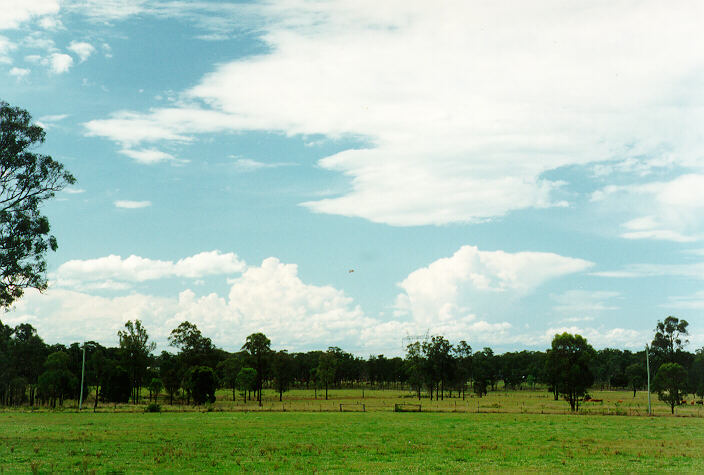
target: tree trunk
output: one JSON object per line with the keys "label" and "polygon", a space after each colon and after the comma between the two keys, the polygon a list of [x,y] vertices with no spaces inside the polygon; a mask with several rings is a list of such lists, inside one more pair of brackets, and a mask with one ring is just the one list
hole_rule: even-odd
{"label": "tree trunk", "polygon": [[99,396],[100,385],[96,385],[96,391],[94,405],[93,412],[96,412]]}

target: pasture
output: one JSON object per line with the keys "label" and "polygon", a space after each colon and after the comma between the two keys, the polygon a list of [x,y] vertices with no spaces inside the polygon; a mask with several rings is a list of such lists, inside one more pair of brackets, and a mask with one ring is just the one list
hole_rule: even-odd
{"label": "pasture", "polygon": [[473,470],[686,471],[704,471],[704,425],[696,418],[507,414],[447,413],[268,413],[260,412],[234,413],[212,412],[170,413],[37,413],[7,412],[0,415],[0,468],[9,471],[139,471],[164,470],[190,472],[196,470],[226,471],[257,470],[341,471],[424,470],[462,471]]}
{"label": "pasture", "polygon": [[[423,412],[554,414],[569,414],[569,405],[561,399],[555,401],[552,394],[544,389],[528,390],[505,390],[490,391],[487,396],[480,398],[468,392],[463,400],[455,391],[452,398],[447,393],[442,401],[429,400],[424,392],[420,401],[409,390],[387,390],[333,389],[329,391],[329,399],[325,400],[323,391],[299,389],[285,392],[281,403],[275,391],[264,390],[262,408],[258,407],[256,401],[243,401],[239,393],[233,402],[231,391],[218,390],[216,403],[208,406],[213,411],[237,412],[244,411],[286,412],[339,412],[341,403],[344,410],[356,410],[363,405],[366,412],[392,412],[397,403],[421,404]],[[632,391],[606,391],[592,390],[590,396],[602,402],[587,402],[580,405],[580,415],[614,415],[647,416],[647,391],[638,391],[634,399]],[[202,411],[205,407],[195,407],[175,399],[173,406],[168,404],[168,399],[162,395],[158,400],[164,411],[171,412]],[[695,404],[691,398],[686,405],[676,407],[675,414],[679,416],[704,417],[704,406]],[[127,404],[104,404],[100,403],[98,412],[140,412],[144,407]],[[657,395],[651,394],[653,414],[659,416],[670,416],[670,407],[657,400]],[[65,406],[69,408],[77,407],[76,401],[68,401]],[[91,397],[86,403],[87,410],[92,410],[93,405]],[[147,401],[147,393],[143,397]]]}
{"label": "pasture", "polygon": [[[273,392],[266,392],[262,409],[253,402],[232,401],[227,392],[218,393],[218,401],[210,407],[164,406],[162,413],[143,413],[143,406],[121,405],[101,405],[94,414],[91,405],[78,414],[69,401],[65,410],[10,410],[0,413],[0,470],[46,472],[75,470],[103,472],[161,470],[189,472],[195,470],[229,471],[268,470],[342,471],[423,470],[463,471],[468,470],[704,471],[704,426],[699,405],[678,408],[678,417],[669,416],[669,408],[654,399],[652,403],[658,417],[647,417],[647,395],[640,391],[635,398],[627,391],[597,391],[592,394],[603,403],[586,403],[578,415],[569,414],[565,401],[555,401],[547,391],[492,391],[488,397],[447,398],[443,401],[421,400],[423,413],[393,413],[394,403],[418,403],[405,391],[365,391],[364,400],[358,390],[332,390],[328,401],[316,399],[313,391],[298,390],[286,393],[283,404]],[[367,412],[339,412],[339,405],[351,410],[360,409],[362,403]]]}

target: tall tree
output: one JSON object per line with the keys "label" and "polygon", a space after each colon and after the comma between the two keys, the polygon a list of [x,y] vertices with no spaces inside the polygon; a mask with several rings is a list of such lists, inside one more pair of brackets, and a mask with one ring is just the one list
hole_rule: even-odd
{"label": "tall tree", "polygon": [[163,350],[160,356],[159,355],[158,361],[160,372],[160,377],[169,396],[169,404],[173,404],[173,398],[180,388],[182,379],[182,368],[181,368],[177,357]]}
{"label": "tall tree", "polygon": [[474,353],[472,357],[473,379],[473,387],[474,393],[481,397],[487,394],[487,389],[494,377],[495,372],[495,358],[492,348],[486,347],[482,350]]}
{"label": "tall tree", "polygon": [[633,397],[636,398],[636,392],[638,388],[642,388],[644,384],[647,379],[647,373],[645,368],[642,363],[633,363],[626,368],[626,374],[629,384],[633,391]]}
{"label": "tall tree", "polygon": [[268,361],[269,354],[271,353],[271,341],[262,333],[254,333],[247,337],[242,349],[248,352],[251,359],[257,372],[257,381],[256,386],[258,405],[262,406],[261,394],[264,376]]}
{"label": "tall tree", "polygon": [[257,376],[257,372],[254,368],[248,367],[242,367],[238,373],[236,379],[236,386],[239,390],[243,392],[243,398],[246,404],[247,398],[247,392],[254,390],[256,391],[258,378]]}
{"label": "tall tree", "polygon": [[701,398],[704,398],[704,347],[698,350],[690,368],[689,375],[690,383],[690,387],[695,394]]}
{"label": "tall tree", "polygon": [[651,345],[656,358],[656,367],[663,363],[669,362],[670,363],[678,362],[676,356],[689,342],[686,338],[688,334],[688,322],[685,320],[680,320],[673,316],[667,316],[664,321],[658,321],[655,330],[655,335]]}
{"label": "tall tree", "polygon": [[660,400],[667,403],[671,408],[672,415],[674,413],[674,406],[681,404],[682,399],[686,392],[685,390],[688,376],[686,369],[677,363],[664,363],[659,368],[654,378],[652,388],[657,393]]}
{"label": "tall tree", "polygon": [[38,335],[36,329],[28,323],[20,324],[15,327],[12,342],[12,356],[13,365],[17,374],[25,379],[29,388],[29,404],[34,405],[36,387],[47,353],[46,345]]}
{"label": "tall tree", "polygon": [[428,361],[431,374],[431,381],[437,384],[436,393],[436,401],[440,393],[440,399],[444,399],[445,382],[450,378],[450,372],[452,367],[451,356],[452,346],[446,338],[439,336],[434,336],[428,341],[423,343],[424,352]]}
{"label": "tall tree", "polygon": [[590,368],[590,362],[594,355],[594,350],[588,343],[586,339],[579,335],[574,335],[566,333],[556,335],[552,341],[552,345],[549,351],[546,363],[548,372],[554,376],[557,391],[567,399],[572,411],[577,411],[579,407],[579,400],[586,394],[586,390],[592,385],[594,378]]}
{"label": "tall tree", "polygon": [[272,359],[272,372],[276,389],[279,393],[280,401],[282,401],[283,392],[287,391],[293,379],[293,360],[286,350],[275,352]]}
{"label": "tall tree", "polygon": [[334,381],[336,371],[338,363],[334,351],[330,351],[330,350],[320,355],[320,356],[316,374],[320,381],[324,385],[325,391],[325,399],[328,400],[328,385]]}
{"label": "tall tree", "polygon": [[156,348],[156,343],[149,342],[149,338],[146,328],[143,327],[140,320],[135,320],[135,322],[129,321],[125,322],[125,330],[118,331],[120,346],[123,352],[123,356],[125,365],[129,370],[132,391],[132,399],[135,404],[139,404],[139,394],[147,369],[152,351]]}
{"label": "tall tree", "polygon": [[176,329],[172,330],[168,339],[170,344],[175,347],[180,349],[181,353],[180,355],[183,360],[183,365],[187,368],[193,366],[201,365],[214,366],[212,355],[214,347],[210,338],[204,337],[196,325],[184,320]]}
{"label": "tall tree", "polygon": [[237,389],[236,379],[239,372],[243,365],[241,359],[234,356],[232,356],[218,363],[217,368],[218,376],[222,385],[232,390],[233,402],[236,398],[236,387]]}
{"label": "tall tree", "polygon": [[421,399],[421,391],[425,378],[425,372],[426,361],[422,352],[421,342],[416,341],[407,345],[406,350],[405,367],[411,387],[415,389],[419,400]]}
{"label": "tall tree", "polygon": [[50,222],[39,210],[44,201],[53,197],[56,192],[75,182],[75,178],[60,164],[47,155],[37,153],[33,150],[45,141],[45,131],[39,126],[32,123],[31,115],[27,111],[0,101],[0,307],[6,307],[22,296],[25,289],[35,288],[41,291],[47,289],[45,253],[57,250],[57,239],[50,234]]}

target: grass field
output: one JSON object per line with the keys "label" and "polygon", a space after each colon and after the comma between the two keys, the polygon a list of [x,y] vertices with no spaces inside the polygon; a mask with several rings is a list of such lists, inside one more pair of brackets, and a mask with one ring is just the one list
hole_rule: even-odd
{"label": "grass field", "polygon": [[[279,402],[277,393],[265,390],[262,408],[258,407],[255,401],[243,402],[239,395],[234,403],[230,391],[218,391],[216,403],[210,408],[215,411],[247,411],[288,412],[302,411],[309,412],[338,412],[341,405],[362,405],[369,412],[391,412],[397,403],[418,404],[418,400],[409,391],[381,390],[365,390],[363,399],[361,389],[330,390],[328,401],[318,390],[317,399],[313,390],[294,390],[284,393],[284,402]],[[425,397],[420,401],[424,412],[508,413],[541,414],[569,414],[569,405],[563,400],[554,401],[552,394],[544,390],[494,391],[482,398],[467,394],[464,400],[455,394],[440,401],[431,401]],[[591,391],[591,396],[604,402],[598,403],[582,403],[579,413],[589,415],[622,415],[643,416],[647,414],[647,392],[639,391],[634,399],[631,391]],[[676,408],[676,416],[704,417],[704,405],[688,404]],[[160,396],[159,402],[167,412],[185,412],[203,409],[176,402],[172,407],[166,397]],[[98,410],[104,412],[141,412],[144,406],[101,404]],[[653,414],[660,416],[670,416],[670,408],[652,395]],[[76,401],[70,401],[65,404],[66,408],[77,407]],[[85,404],[89,411],[93,406],[91,397]]]}
{"label": "grass field", "polygon": [[[0,470],[49,472],[73,470],[105,472],[117,471],[270,470],[363,470],[370,471],[393,470],[458,470],[704,471],[704,421],[701,404],[677,407],[677,417],[670,417],[669,407],[653,398],[656,417],[647,417],[647,394],[622,391],[592,391],[592,396],[604,402],[584,404],[578,415],[569,414],[567,402],[554,400],[547,391],[491,391],[487,397],[447,398],[443,401],[421,400],[423,413],[393,413],[394,404],[419,402],[406,391],[366,391],[363,398],[360,390],[333,390],[327,402],[312,391],[299,390],[286,393],[282,403],[274,392],[265,392],[261,409],[254,402],[232,401],[230,392],[219,392],[217,402],[211,406],[163,405],[163,413],[144,413],[144,406],[122,405],[100,405],[95,414],[90,400],[82,413],[76,412],[73,400],[66,403],[64,410],[17,409],[0,412]],[[358,410],[364,405],[365,412],[339,412],[341,403],[345,409]]]}
{"label": "grass field", "polygon": [[148,414],[108,413],[6,413],[0,414],[0,467],[5,471],[173,471],[294,470],[310,472],[320,470],[412,471],[509,470],[650,471],[704,471],[704,424],[697,418],[451,413],[244,413],[204,412]]}

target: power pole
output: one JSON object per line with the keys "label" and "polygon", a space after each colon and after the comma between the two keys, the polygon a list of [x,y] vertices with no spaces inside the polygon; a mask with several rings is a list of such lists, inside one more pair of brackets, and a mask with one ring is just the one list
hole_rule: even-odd
{"label": "power pole", "polygon": [[652,415],[651,408],[651,402],[650,381],[649,358],[649,348],[647,344],[645,345],[646,357],[647,379],[648,404],[648,415],[650,416]]}
{"label": "power pole", "polygon": [[82,407],[83,391],[84,384],[85,362],[85,341],[83,347],[82,362],[81,383],[79,399],[79,411],[80,411]]}

